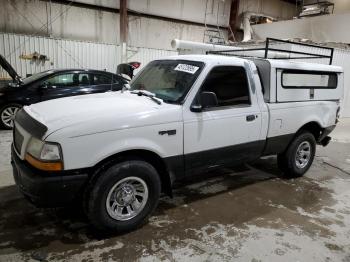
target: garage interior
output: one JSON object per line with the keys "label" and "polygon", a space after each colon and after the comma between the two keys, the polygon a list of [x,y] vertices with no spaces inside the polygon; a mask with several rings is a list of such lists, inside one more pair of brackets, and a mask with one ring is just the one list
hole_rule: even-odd
{"label": "garage interior", "polygon": [[[330,64],[342,67],[344,71],[344,93],[342,97],[339,123],[331,134],[332,140],[326,148],[318,144],[315,159],[305,176],[293,179],[285,179],[278,167],[276,156],[266,156],[243,166],[204,172],[200,179],[192,179],[181,185],[177,185],[170,196],[162,194],[155,212],[142,227],[124,234],[102,235],[91,226],[81,208],[74,206],[48,209],[35,207],[25,199],[16,186],[11,165],[11,145],[13,141],[13,131],[0,129],[0,261],[252,261],[333,261],[350,262],[350,35],[347,27],[350,23],[350,2],[345,0],[115,0],[0,0],[0,53],[14,69],[21,78],[31,77],[46,70],[61,70],[69,68],[98,70],[117,74],[119,64],[140,62],[132,73],[136,76],[150,61],[177,55],[206,54],[206,51],[258,48],[265,48],[268,38],[286,40],[286,43],[273,47],[295,52],[317,53],[327,57],[322,48],[332,49],[332,60]],[[0,67],[0,101],[2,89],[13,81],[7,71]],[[329,64],[329,60],[320,57],[300,61],[321,64]]]}

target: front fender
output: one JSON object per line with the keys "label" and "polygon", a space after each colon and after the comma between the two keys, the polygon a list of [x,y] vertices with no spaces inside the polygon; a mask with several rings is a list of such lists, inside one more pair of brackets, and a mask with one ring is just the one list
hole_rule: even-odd
{"label": "front fender", "polygon": [[[63,154],[65,170],[93,167],[98,163],[109,157],[122,152],[132,150],[145,150],[153,152],[162,158],[181,155],[183,154],[183,126],[181,122],[176,122],[157,125],[110,131],[74,137],[66,137],[61,134],[55,133],[47,137],[47,141],[57,142],[61,145]],[[175,134],[168,135],[160,132],[166,130],[176,130]]]}

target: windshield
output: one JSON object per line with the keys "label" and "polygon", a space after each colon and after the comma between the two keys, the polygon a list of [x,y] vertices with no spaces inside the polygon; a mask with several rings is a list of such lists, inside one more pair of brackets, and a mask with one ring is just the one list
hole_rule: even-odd
{"label": "windshield", "polygon": [[31,82],[35,81],[45,76],[51,74],[49,73],[53,73],[50,71],[46,71],[42,72],[39,73],[35,74],[34,74],[26,78],[25,78],[22,80],[23,84],[27,84]]}
{"label": "windshield", "polygon": [[155,94],[155,96],[161,99],[165,102],[172,103],[180,103],[184,98],[197,78],[204,66],[204,63],[200,62],[181,60],[158,60],[150,63],[130,82],[131,90],[145,90]]}

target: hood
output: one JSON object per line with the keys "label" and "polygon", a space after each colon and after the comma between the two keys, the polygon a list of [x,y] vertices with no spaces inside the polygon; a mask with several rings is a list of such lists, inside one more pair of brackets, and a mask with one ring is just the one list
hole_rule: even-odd
{"label": "hood", "polygon": [[181,106],[177,105],[162,103],[159,105],[146,96],[139,96],[136,94],[132,94],[128,91],[122,92],[109,92],[98,94],[85,95],[51,100],[29,106],[24,107],[25,111],[39,122],[45,125],[48,129],[46,136],[60,129],[69,129],[70,136],[78,136],[114,130],[131,128],[150,125],[180,121],[182,116]]}
{"label": "hood", "polygon": [[13,80],[13,81],[20,82],[21,82],[21,77],[19,76],[15,70],[1,54],[0,57],[0,65],[10,76]]}

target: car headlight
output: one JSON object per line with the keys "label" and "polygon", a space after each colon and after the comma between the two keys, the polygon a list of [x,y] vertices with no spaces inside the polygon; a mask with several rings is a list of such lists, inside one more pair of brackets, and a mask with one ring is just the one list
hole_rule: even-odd
{"label": "car headlight", "polygon": [[28,146],[27,147],[27,153],[31,154],[34,157],[38,159],[40,159],[41,151],[43,147],[44,143],[44,142],[34,137],[32,137],[29,142]]}
{"label": "car headlight", "polygon": [[44,143],[44,144],[41,151],[40,159],[50,161],[54,161],[61,160],[60,149],[58,144],[48,143]]}
{"label": "car headlight", "polygon": [[61,152],[60,145],[56,143],[46,142],[40,140],[32,136],[27,147],[27,152],[25,158],[30,164],[39,169],[49,171],[56,171],[63,170],[63,164]]}

